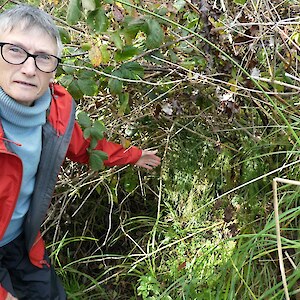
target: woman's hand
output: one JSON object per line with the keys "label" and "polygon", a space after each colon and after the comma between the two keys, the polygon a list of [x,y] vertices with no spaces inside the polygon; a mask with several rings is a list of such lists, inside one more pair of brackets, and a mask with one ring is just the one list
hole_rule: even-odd
{"label": "woman's hand", "polygon": [[8,292],[6,299],[4,300],[18,300],[18,299],[14,297],[9,293]]}
{"label": "woman's hand", "polygon": [[142,150],[142,154],[140,158],[135,164],[137,166],[143,167],[149,170],[151,170],[155,167],[159,165],[161,161],[161,158],[156,155],[157,151],[157,150],[152,151],[150,150]]}

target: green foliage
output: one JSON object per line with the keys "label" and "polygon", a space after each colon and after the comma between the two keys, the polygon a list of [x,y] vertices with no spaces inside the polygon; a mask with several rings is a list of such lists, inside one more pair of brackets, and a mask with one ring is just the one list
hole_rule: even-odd
{"label": "green foliage", "polygon": [[77,23],[79,20],[81,16],[80,4],[80,0],[70,0],[67,12],[67,22],[72,25]]}
{"label": "green foliage", "polygon": [[92,170],[98,171],[103,169],[104,165],[103,163],[108,157],[106,153],[100,150],[95,149],[99,140],[102,140],[104,137],[104,133],[106,130],[106,128],[102,122],[98,120],[92,122],[88,115],[84,112],[80,112],[78,115],[78,120],[79,124],[83,127],[84,131],[83,132],[85,139],[90,139],[90,145],[88,149],[87,149],[89,153],[90,159],[89,163]]}
{"label": "green foliage", "polygon": [[[139,279],[140,283],[138,289],[137,287],[138,295],[142,296],[142,299],[147,300],[153,300],[158,299],[162,292],[161,293],[160,283],[156,280],[157,279],[149,274],[145,275],[144,275]],[[166,300],[168,300],[172,299],[171,297],[167,296],[160,299]]]}
{"label": "green foliage", "polygon": [[88,24],[91,28],[93,30],[97,33],[101,33],[106,31],[108,29],[109,23],[109,22],[104,10],[101,8],[99,8],[95,10],[91,12],[90,12],[87,18],[87,22]]}
{"label": "green foliage", "polygon": [[164,37],[164,35],[162,29],[160,25],[156,20],[151,18],[147,18],[146,23],[145,33],[147,34],[147,38],[145,42],[145,46],[149,49],[157,48],[162,44]]}

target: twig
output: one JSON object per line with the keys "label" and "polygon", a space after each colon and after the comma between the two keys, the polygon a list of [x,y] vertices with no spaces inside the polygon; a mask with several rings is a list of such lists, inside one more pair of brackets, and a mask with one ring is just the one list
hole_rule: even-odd
{"label": "twig", "polygon": [[157,86],[168,85],[177,83],[181,83],[189,81],[188,78],[171,81],[165,82],[162,81],[158,82],[151,82],[143,80],[142,79],[138,80],[123,78],[116,76],[100,71],[97,70],[93,68],[82,66],[76,66],[67,64],[63,64],[63,66],[65,66],[76,69],[87,70],[95,72],[97,74],[110,78],[119,80],[124,82],[135,83],[141,83],[149,85]]}
{"label": "twig", "polygon": [[265,82],[273,84],[278,84],[278,85],[286,87],[300,91],[300,87],[286,83],[282,82],[283,81],[274,80],[266,78],[264,78],[256,76],[252,76],[252,78],[256,80]]}
{"label": "twig", "polygon": [[9,1],[10,3],[10,0],[6,0],[0,7],[1,10]]}
{"label": "twig", "polygon": [[293,266],[294,270],[297,270],[297,267],[295,263],[290,256],[286,250],[284,253],[285,255],[288,259],[291,265]]}
{"label": "twig", "polygon": [[283,258],[282,246],[281,241],[280,230],[280,226],[278,204],[277,186],[277,182],[278,182],[300,186],[300,181],[291,180],[280,178],[274,178],[273,181],[273,193],[274,207],[274,211],[276,230],[277,243],[278,253],[279,263],[281,274],[284,289],[286,300],[290,300],[288,289],[286,278],[284,265]]}
{"label": "twig", "polygon": [[143,254],[144,255],[146,255],[146,253],[140,245],[126,232],[122,223],[121,215],[119,218],[120,222],[120,226],[121,230],[127,238],[131,240],[134,244]]}
{"label": "twig", "polygon": [[111,191],[109,187],[106,183],[103,183],[105,188],[106,189],[109,196],[110,206],[110,210],[108,218],[109,218],[109,222],[107,232],[103,243],[102,246],[105,246],[109,237],[110,232],[112,227],[112,217],[113,205],[114,205],[113,201],[113,197]]}

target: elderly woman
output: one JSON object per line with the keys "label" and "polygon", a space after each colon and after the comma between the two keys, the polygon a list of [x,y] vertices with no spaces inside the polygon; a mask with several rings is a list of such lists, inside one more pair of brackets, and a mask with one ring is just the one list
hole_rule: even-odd
{"label": "elderly woman", "polygon": [[[58,30],[49,15],[35,7],[24,5],[19,5],[0,14],[0,51],[0,162],[1,168],[0,183],[0,298],[5,299],[7,292],[18,299],[36,300],[49,299],[66,299],[65,292],[49,261],[40,232],[40,226],[44,219],[56,183],[56,179],[65,157],[77,162],[89,164],[87,149],[90,141],[84,139],[82,132],[75,119],[75,107],[71,95],[62,87],[53,83],[56,70],[60,61],[62,46]],[[125,150],[122,146],[103,139],[98,142],[96,149],[106,152],[108,159],[104,162],[107,166],[131,164],[151,169],[159,164],[160,160],[155,151],[141,150],[135,147]]]}

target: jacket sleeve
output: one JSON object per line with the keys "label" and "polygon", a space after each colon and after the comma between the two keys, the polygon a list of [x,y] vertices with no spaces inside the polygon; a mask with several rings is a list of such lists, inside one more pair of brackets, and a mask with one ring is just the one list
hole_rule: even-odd
{"label": "jacket sleeve", "polygon": [[[138,161],[141,156],[142,152],[139,148],[133,146],[127,149],[123,148],[122,145],[107,141],[106,139],[101,139],[98,143],[95,149],[100,150],[104,152],[108,155],[108,159],[103,163],[107,166],[112,166],[130,164],[134,164]],[[87,150],[89,146],[89,140],[84,139],[82,130],[76,121],[74,127],[68,150],[66,156],[73,161],[81,163],[88,164],[89,162],[89,156]]]}
{"label": "jacket sleeve", "polygon": [[5,287],[2,287],[1,283],[0,286],[0,300],[4,300],[7,299],[8,292],[3,288]]}

